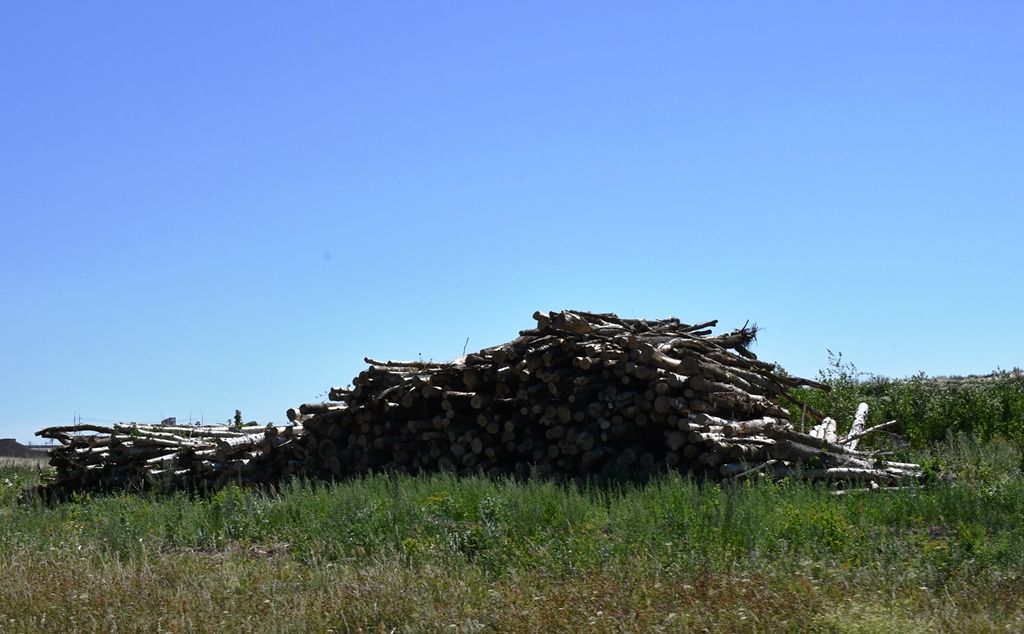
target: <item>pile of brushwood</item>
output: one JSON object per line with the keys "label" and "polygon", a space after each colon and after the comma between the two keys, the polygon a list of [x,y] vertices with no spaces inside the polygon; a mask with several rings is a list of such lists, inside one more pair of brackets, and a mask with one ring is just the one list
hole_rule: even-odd
{"label": "pile of brushwood", "polygon": [[49,451],[50,464],[56,471],[54,480],[41,489],[47,498],[63,498],[76,492],[118,489],[145,489],[157,484],[175,488],[218,488],[230,483],[250,484],[275,482],[300,468],[288,449],[301,436],[302,428],[293,426],[206,426],[121,423],[108,426],[85,424],[52,427],[37,431],[36,435],[59,441],[59,445]]}
{"label": "pile of brushwood", "polygon": [[[520,333],[520,338],[447,363],[365,360],[370,366],[356,377],[351,388],[331,388],[329,402],[306,404],[288,411],[289,419],[302,424],[307,431],[297,446],[306,472],[326,479],[374,471],[437,471],[550,476],[579,479],[600,475],[636,474],[669,467],[715,478],[798,476],[817,479],[891,486],[918,479],[918,465],[886,462],[879,454],[856,451],[859,438],[890,423],[866,430],[866,406],[862,406],[849,434],[838,436],[836,422],[791,399],[789,388],[806,385],[827,390],[829,386],[784,374],[774,365],[759,360],[747,348],[756,336],[756,327],[745,327],[725,334],[711,335],[716,321],[687,326],[674,318],[653,321],[574,311],[534,314],[537,327]],[[820,422],[806,433],[797,430],[785,405]]]}
{"label": "pile of brushwood", "polygon": [[[82,491],[162,485],[213,489],[229,483],[274,483],[293,475],[332,479],[374,472],[448,472],[551,477],[567,480],[642,476],[665,468],[713,478],[778,477],[794,476],[875,487],[899,486],[921,478],[918,465],[885,461],[883,453],[857,451],[862,436],[893,423],[866,428],[867,405],[861,406],[849,432],[840,437],[835,421],[794,400],[789,389],[802,385],[828,390],[829,386],[785,374],[748,351],[757,329],[749,326],[713,336],[714,321],[689,326],[674,318],[658,320],[624,319],[612,314],[567,311],[533,315],[538,324],[512,341],[446,363],[373,360],[353,381],[353,387],[331,388],[328,402],[305,404],[287,411],[290,426],[253,428],[120,424],[111,426],[81,425],[47,428],[36,434],[62,443],[49,454],[57,475],[42,491],[52,497]],[[805,433],[802,429],[809,418],[816,424]],[[798,425],[784,405],[799,413]]]}

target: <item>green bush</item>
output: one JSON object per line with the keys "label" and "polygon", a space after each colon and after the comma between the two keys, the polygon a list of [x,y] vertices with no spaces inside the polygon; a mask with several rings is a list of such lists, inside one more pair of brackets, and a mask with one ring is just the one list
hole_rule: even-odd
{"label": "green bush", "polygon": [[[869,406],[869,426],[896,419],[897,424],[886,431],[904,439],[913,448],[920,449],[958,434],[965,434],[981,440],[1004,438],[1024,449],[1024,375],[1019,371],[997,371],[985,377],[955,378],[931,378],[922,374],[902,379],[891,379],[858,371],[852,363],[843,360],[842,355],[829,352],[829,363],[826,369],[819,372],[819,380],[833,387],[830,392],[807,389],[795,390],[794,396],[811,407],[837,420],[841,429],[849,428],[858,403],[867,402]],[[801,415],[799,406],[792,406],[794,422],[799,423]],[[811,426],[814,421],[806,420],[804,426]]]}

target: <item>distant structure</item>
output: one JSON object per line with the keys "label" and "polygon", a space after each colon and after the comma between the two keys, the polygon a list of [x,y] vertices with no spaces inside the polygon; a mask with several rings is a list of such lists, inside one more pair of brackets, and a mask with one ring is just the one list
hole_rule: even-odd
{"label": "distant structure", "polygon": [[11,438],[0,439],[0,457],[40,457],[46,449],[37,449],[23,445]]}

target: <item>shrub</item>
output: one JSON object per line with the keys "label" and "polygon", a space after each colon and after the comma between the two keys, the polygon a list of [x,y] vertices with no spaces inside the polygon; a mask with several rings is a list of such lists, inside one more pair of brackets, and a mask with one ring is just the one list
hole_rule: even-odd
{"label": "shrub", "polygon": [[[983,440],[1001,437],[1024,449],[1024,375],[1019,371],[997,371],[985,377],[953,378],[935,378],[920,374],[907,378],[894,380],[861,372],[851,363],[830,351],[828,367],[819,372],[819,379],[832,387],[831,392],[803,389],[795,391],[796,398],[837,420],[841,429],[849,427],[858,402],[869,403],[869,425],[896,419],[897,425],[889,431],[906,439],[912,447],[919,449],[944,440],[951,435],[964,434]],[[793,417],[797,422],[801,415],[794,410]]]}

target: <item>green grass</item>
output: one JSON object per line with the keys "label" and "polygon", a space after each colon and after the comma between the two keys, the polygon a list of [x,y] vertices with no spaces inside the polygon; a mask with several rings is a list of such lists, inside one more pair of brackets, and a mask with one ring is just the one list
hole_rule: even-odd
{"label": "green grass", "polygon": [[701,631],[1017,631],[1024,627],[1024,490],[1019,451],[1006,442],[979,443],[961,438],[925,454],[938,483],[913,491],[835,496],[820,486],[794,482],[717,486],[668,475],[642,485],[578,489],[540,481],[487,480],[483,478],[375,476],[326,486],[294,481],[277,494],[228,488],[210,497],[190,497],[182,493],[88,497],[54,507],[16,502],[22,488],[36,476],[23,466],[0,468],[0,631],[314,631]]}

